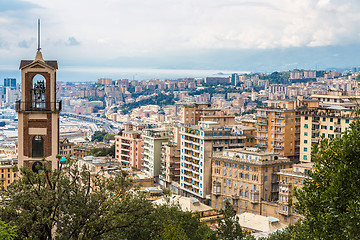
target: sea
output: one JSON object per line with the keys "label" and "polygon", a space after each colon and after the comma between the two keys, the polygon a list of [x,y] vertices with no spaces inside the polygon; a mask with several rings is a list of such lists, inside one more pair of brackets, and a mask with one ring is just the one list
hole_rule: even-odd
{"label": "sea", "polygon": [[[74,67],[60,66],[57,72],[57,81],[68,82],[94,82],[101,78],[111,78],[114,80],[120,79],[139,80],[143,80],[158,79],[162,80],[167,79],[192,78],[217,77],[228,77],[235,73],[242,74],[247,72],[239,70],[209,69],[168,69],[146,68],[126,68],[92,67]],[[2,84],[2,79],[9,77],[10,78],[16,78],[18,83],[20,83],[20,70],[18,70],[8,66],[0,66],[0,84]]]}

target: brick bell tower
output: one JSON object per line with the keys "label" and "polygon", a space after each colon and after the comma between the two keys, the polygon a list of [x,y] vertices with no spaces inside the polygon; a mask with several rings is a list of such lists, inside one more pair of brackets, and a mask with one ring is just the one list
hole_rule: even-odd
{"label": "brick bell tower", "polygon": [[25,166],[37,172],[40,169],[46,168],[49,169],[58,169],[59,165],[56,157],[59,152],[59,115],[62,106],[61,101],[56,101],[56,71],[58,68],[57,61],[44,61],[40,49],[40,39],[39,42],[35,60],[21,60],[20,66],[21,74],[21,100],[16,101],[16,110],[18,114],[18,160],[19,168]]}

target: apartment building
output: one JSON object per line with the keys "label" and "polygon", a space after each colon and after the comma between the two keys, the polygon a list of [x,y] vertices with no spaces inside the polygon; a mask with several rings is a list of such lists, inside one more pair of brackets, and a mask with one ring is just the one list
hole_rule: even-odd
{"label": "apartment building", "polygon": [[279,192],[278,211],[278,215],[275,217],[279,218],[282,223],[290,224],[294,224],[298,219],[302,217],[296,210],[295,206],[289,207],[288,204],[290,199],[296,201],[293,195],[294,191],[294,188],[300,189],[303,187],[305,180],[309,178],[306,173],[307,171],[311,171],[313,167],[313,163],[302,163],[293,165],[291,168],[281,169],[279,173],[278,172],[279,178]]}
{"label": "apartment building", "polygon": [[144,142],[141,131],[128,131],[122,131],[121,135],[115,135],[115,159],[120,162],[131,167],[139,169],[143,169],[144,149]]}
{"label": "apartment building", "polygon": [[291,160],[276,153],[266,152],[256,148],[246,148],[242,149],[231,149],[225,150],[221,153],[216,153],[212,158],[212,182],[211,203],[212,207],[219,209],[223,208],[225,203],[226,199],[231,202],[238,213],[249,212],[260,215],[273,216],[277,206],[276,202],[279,197],[279,182],[278,173],[283,169],[289,168],[292,164]]}
{"label": "apartment building", "polygon": [[232,109],[225,109],[213,108],[211,103],[195,103],[197,104],[189,105],[184,105],[182,109],[181,122],[181,123],[186,124],[196,125],[201,121],[212,121],[217,122],[221,125],[234,125],[235,123],[235,117],[234,115],[230,113]]}
{"label": "apartment building", "polygon": [[9,157],[10,158],[6,158],[0,159],[0,190],[6,190],[10,184],[14,181],[18,179],[18,172],[14,171],[14,166],[17,165],[17,160],[18,159]]}
{"label": "apartment building", "polygon": [[296,159],[299,155],[300,139],[300,121],[299,112],[297,108],[297,101],[273,100],[267,101],[267,105],[256,109],[256,117],[257,121],[256,126],[256,141],[255,146],[267,152],[273,152],[292,159]]}
{"label": "apartment building", "polygon": [[197,125],[182,125],[180,131],[181,138],[180,169],[180,187],[183,195],[189,197],[194,197],[203,200],[210,198],[211,190],[211,160],[210,158],[213,154],[213,152],[220,152],[226,149],[244,147],[245,145],[246,135],[233,132],[233,126],[223,126],[217,122],[205,121],[196,126]]}
{"label": "apartment building", "polygon": [[144,172],[148,175],[154,177],[158,177],[160,173],[161,157],[161,150],[163,142],[168,142],[171,136],[169,131],[165,129],[146,129],[143,136],[144,138]]}
{"label": "apartment building", "polygon": [[328,107],[336,105],[341,106],[348,109],[354,110],[357,106],[357,105],[360,101],[360,96],[358,95],[348,95],[346,91],[340,90],[328,90],[327,94],[317,94],[311,95],[311,98],[320,102],[320,107]]}
{"label": "apartment building", "polygon": [[355,116],[353,114],[353,110],[348,109],[339,105],[330,106],[312,109],[308,109],[300,111],[301,122],[300,131],[300,161],[305,162],[311,162],[312,144],[319,144],[320,138],[329,138],[340,137],[343,132],[349,130],[350,124],[355,120]]}
{"label": "apartment building", "polygon": [[75,155],[74,149],[75,143],[71,142],[66,138],[64,139],[60,139],[59,144],[59,155],[64,156],[71,156],[71,157]]}
{"label": "apartment building", "polygon": [[180,179],[180,144],[178,145],[172,142],[168,142],[164,143],[161,150],[162,154],[161,159],[161,163],[159,181],[160,185],[164,188],[167,188],[172,190],[172,183],[175,182],[179,183]]}

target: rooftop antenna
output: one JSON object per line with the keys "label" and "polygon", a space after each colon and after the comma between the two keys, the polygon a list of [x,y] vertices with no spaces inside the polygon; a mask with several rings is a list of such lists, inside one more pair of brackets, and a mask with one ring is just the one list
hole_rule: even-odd
{"label": "rooftop antenna", "polygon": [[37,50],[40,51],[41,50],[40,43],[40,19],[38,19],[38,46]]}

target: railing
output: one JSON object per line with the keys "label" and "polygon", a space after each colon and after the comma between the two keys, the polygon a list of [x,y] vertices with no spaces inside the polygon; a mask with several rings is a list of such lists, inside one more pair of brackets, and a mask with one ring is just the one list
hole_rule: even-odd
{"label": "railing", "polygon": [[284,149],[284,147],[280,145],[274,145],[273,148],[276,149]]}
{"label": "railing", "polygon": [[23,101],[19,100],[15,102],[15,108],[17,112],[30,111],[43,111],[47,112],[49,111],[56,112],[60,112],[62,108],[62,102],[63,101],[59,100],[55,102],[43,102],[27,101]]}

